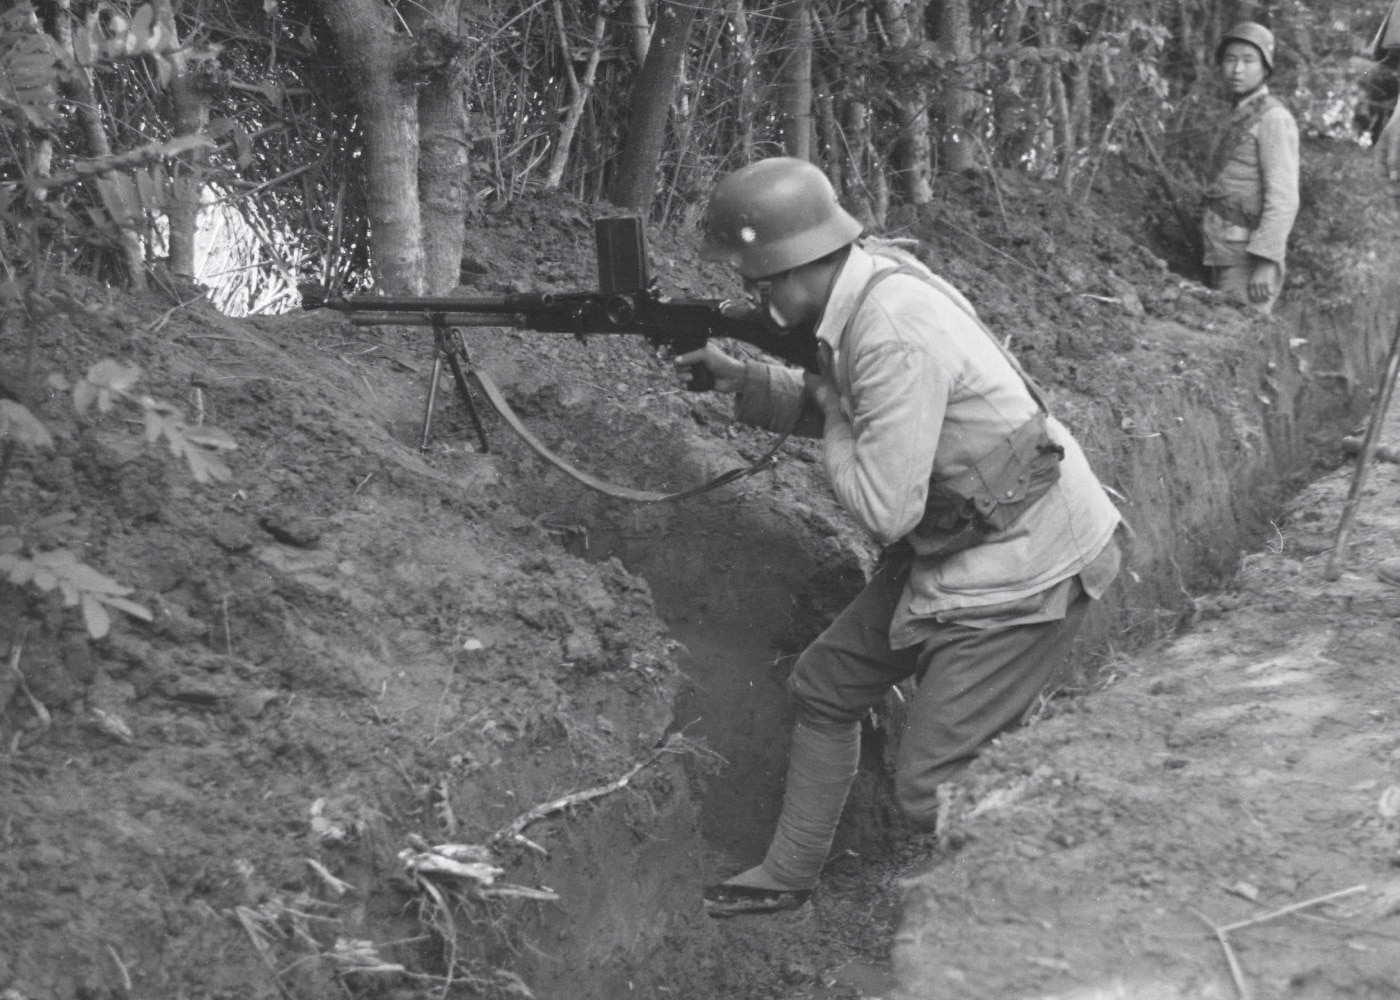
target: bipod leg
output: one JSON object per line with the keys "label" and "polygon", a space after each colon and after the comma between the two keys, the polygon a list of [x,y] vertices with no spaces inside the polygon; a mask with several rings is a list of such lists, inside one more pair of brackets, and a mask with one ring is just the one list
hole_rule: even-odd
{"label": "bipod leg", "polygon": [[439,329],[439,358],[445,358],[452,373],[455,387],[470,417],[483,453],[489,453],[489,444],[484,425],[472,398],[466,378],[466,371],[470,371],[470,361],[459,331],[454,328],[444,328]]}
{"label": "bipod leg", "polygon": [[426,452],[428,448],[432,424],[436,406],[439,382],[443,365],[443,353],[435,341],[432,368],[422,420],[420,440],[420,451]]}

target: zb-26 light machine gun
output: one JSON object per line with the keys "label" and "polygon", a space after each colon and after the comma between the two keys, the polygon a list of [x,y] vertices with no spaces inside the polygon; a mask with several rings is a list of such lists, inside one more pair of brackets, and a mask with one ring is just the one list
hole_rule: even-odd
{"label": "zb-26 light machine gun", "polygon": [[[456,391],[470,415],[483,451],[488,448],[485,430],[469,389],[469,377],[502,418],[537,453],[581,483],[613,496],[641,502],[681,499],[733,481],[769,465],[781,440],[751,466],[730,471],[701,486],[675,493],[661,494],[608,484],[568,465],[539,441],[520,421],[488,374],[471,366],[460,327],[498,327],[575,335],[581,340],[593,335],[639,335],[655,350],[675,357],[700,348],[711,338],[732,338],[811,371],[817,371],[816,341],[809,331],[780,335],[754,318],[726,314],[720,301],[665,298],[649,278],[640,218],[625,216],[596,220],[595,235],[599,283],[598,291],[518,293],[486,298],[443,297],[335,296],[313,285],[301,288],[303,308],[328,307],[348,314],[356,326],[398,325],[427,326],[434,331],[433,363],[422,423],[420,448],[427,449],[444,364],[450,370]],[[690,373],[690,388],[701,392],[713,387],[709,370],[696,365]]]}

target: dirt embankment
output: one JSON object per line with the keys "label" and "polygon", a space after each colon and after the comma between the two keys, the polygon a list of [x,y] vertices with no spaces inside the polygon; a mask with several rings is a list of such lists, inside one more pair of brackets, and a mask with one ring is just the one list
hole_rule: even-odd
{"label": "dirt embankment", "polygon": [[[867,764],[830,874],[813,907],[789,918],[712,924],[700,914],[699,886],[759,853],[777,806],[787,722],[780,684],[789,659],[858,585],[872,552],[830,500],[811,444],[789,443],[776,470],[722,492],[671,506],[629,506],[603,499],[544,466],[492,419],[485,454],[460,406],[445,394],[427,452],[418,449],[430,354],[422,330],[360,330],[322,313],[241,323],[159,301],[109,299],[78,286],[38,322],[45,367],[24,391],[60,438],[52,452],[19,455],[0,501],[12,521],[78,510],[84,560],[133,586],[155,622],[117,621],[109,638],[91,643],[59,597],[3,588],[0,641],[25,679],[1,684],[0,989],[31,1000],[84,997],[250,997],[534,995],[544,998],[854,996],[881,990],[902,877],[916,864],[936,865],[916,901],[951,893],[978,913],[984,858],[1022,850],[983,809],[964,823],[970,846],[906,837],[889,809],[879,760],[888,731],[868,733]],[[1351,427],[1384,337],[1379,318],[1365,337],[1318,310],[1302,332],[1255,322],[1167,270],[1148,238],[1029,184],[966,181],[904,229],[1017,348],[1131,511],[1140,536],[1136,581],[1101,609],[1091,643],[1126,651],[1201,614],[1205,589],[1229,577],[1242,540],[1263,536],[1280,490]],[[630,342],[484,330],[470,335],[473,361],[490,371],[537,434],[571,462],[633,486],[674,489],[760,453],[764,438],[730,426],[723,401],[680,394],[666,368]],[[230,483],[201,486],[122,414],[76,419],[65,397],[40,390],[50,369],[74,377],[103,356],[141,365],[147,390],[239,439]],[[591,210],[550,199],[516,204],[473,233],[470,292],[593,285]],[[1039,747],[1008,742],[973,779],[968,802],[985,804],[1004,776],[1031,797],[1073,786],[1063,773],[1017,770]],[[722,295],[718,275],[691,263],[692,234],[653,234],[653,267],[675,294]],[[1097,713],[1098,697],[1056,700],[1055,717],[1029,731],[1086,750],[1074,723]],[[1311,203],[1300,236],[1318,261],[1333,252],[1328,219],[1348,206],[1326,200]],[[966,996],[998,996],[1046,981],[963,968]],[[1118,857],[1123,845],[1067,822],[1086,869]],[[1111,832],[1138,807],[1108,790],[1098,815]],[[1312,151],[1314,169],[1344,177],[1351,151]],[[433,874],[445,843],[470,873]],[[1368,285],[1364,253],[1334,272]],[[0,361],[17,371],[21,344],[4,342]],[[1179,781],[1193,770],[1172,765],[1149,780]],[[909,983],[929,973],[900,952]],[[949,870],[971,872],[966,889],[950,888]]]}

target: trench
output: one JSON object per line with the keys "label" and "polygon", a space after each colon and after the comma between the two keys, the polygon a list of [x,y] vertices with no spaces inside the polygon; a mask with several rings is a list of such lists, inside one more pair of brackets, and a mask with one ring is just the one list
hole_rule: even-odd
{"label": "trench", "polygon": [[[1111,643],[1119,652],[1164,636],[1190,619],[1193,595],[1204,595],[1229,578],[1242,554],[1258,545],[1277,510],[1316,468],[1320,441],[1334,442],[1366,417],[1400,311],[1400,288],[1386,287],[1362,301],[1330,312],[1295,303],[1261,329],[1260,340],[1210,386],[1188,380],[1162,382],[1130,402],[1135,426],[1153,433],[1125,435],[1119,410],[1103,407],[1076,412],[1075,431],[1104,482],[1116,491],[1136,532],[1132,557],[1135,579],[1097,604],[1079,640],[1086,663]],[[797,653],[860,587],[870,553],[826,526],[824,509],[794,512],[765,490],[760,477],[752,487],[669,505],[639,507],[599,501],[586,513],[587,544],[569,543],[570,550],[591,560],[616,558],[650,585],[658,614],[684,648],[681,661],[688,680],[675,700],[673,726],[705,741],[726,763],[697,782],[698,824],[709,876],[721,876],[760,861],[780,808],[790,721],[784,680]],[[861,773],[838,834],[836,848],[878,857],[900,831],[882,759],[884,731],[866,727]],[[702,477],[692,438],[678,429],[657,460],[692,464],[687,476]],[[1198,332],[1146,320],[1147,334],[1188,351]],[[697,954],[716,945],[699,937],[690,946]]]}
{"label": "trench", "polygon": [[839,546],[813,547],[810,535],[762,506],[755,510],[744,500],[694,501],[669,509],[644,512],[648,527],[594,521],[589,530],[589,558],[616,558],[649,583],[659,616],[682,647],[680,658],[687,680],[674,705],[673,728],[699,740],[724,759],[720,771],[702,782],[699,832],[717,867],[739,869],[761,861],[780,808],[791,714],[784,683],[797,654],[838,608],[857,592],[863,579],[859,553]]}

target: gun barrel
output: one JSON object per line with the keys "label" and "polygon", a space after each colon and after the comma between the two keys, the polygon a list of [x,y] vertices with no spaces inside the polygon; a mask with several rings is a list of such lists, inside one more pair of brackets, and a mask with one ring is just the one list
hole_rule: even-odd
{"label": "gun barrel", "polygon": [[323,305],[350,314],[365,312],[382,313],[422,313],[487,314],[504,315],[550,307],[567,298],[546,293],[517,293],[497,297],[475,298],[412,296],[392,296],[362,295],[325,298]]}
{"label": "gun barrel", "polygon": [[433,326],[440,321],[443,325],[453,327],[494,327],[527,328],[528,324],[523,316],[513,313],[457,313],[434,310],[426,313],[387,312],[370,312],[356,311],[350,314],[350,322],[356,326],[396,325],[401,326]]}

